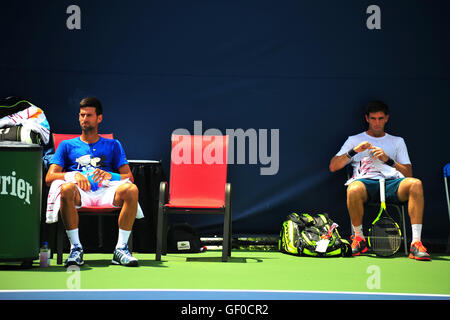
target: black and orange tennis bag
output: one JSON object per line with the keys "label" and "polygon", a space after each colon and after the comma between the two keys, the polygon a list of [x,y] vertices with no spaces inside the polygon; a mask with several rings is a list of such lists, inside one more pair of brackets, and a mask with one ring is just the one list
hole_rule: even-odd
{"label": "black and orange tennis bag", "polygon": [[337,229],[338,225],[329,218],[328,214],[324,213],[313,215],[305,213],[298,214],[293,213],[288,215],[282,226],[278,245],[279,251],[283,253],[301,256],[327,257],[338,256],[348,257],[352,256],[351,246],[349,242],[341,237]]}

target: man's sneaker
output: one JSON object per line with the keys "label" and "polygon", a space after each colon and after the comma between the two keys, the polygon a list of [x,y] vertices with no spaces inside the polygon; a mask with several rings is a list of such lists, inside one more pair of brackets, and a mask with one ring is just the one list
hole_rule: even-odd
{"label": "man's sneaker", "polygon": [[354,256],[358,256],[362,253],[364,253],[368,251],[367,241],[359,236],[351,236],[352,244],[351,242],[352,254]]}
{"label": "man's sneaker", "polygon": [[423,245],[421,241],[415,241],[415,242],[411,244],[409,258],[419,260],[425,261],[429,261],[430,259],[430,255],[426,252],[427,250]]}
{"label": "man's sneaker", "polygon": [[114,252],[112,263],[112,264],[130,266],[137,266],[138,264],[138,260],[132,256],[131,252],[129,250],[127,245],[126,245],[122,248],[116,248]]}
{"label": "man's sneaker", "polygon": [[72,248],[71,249],[69,256],[66,260],[65,263],[65,267],[67,267],[73,265],[81,266],[84,264],[83,255],[84,253],[82,247],[76,246]]}

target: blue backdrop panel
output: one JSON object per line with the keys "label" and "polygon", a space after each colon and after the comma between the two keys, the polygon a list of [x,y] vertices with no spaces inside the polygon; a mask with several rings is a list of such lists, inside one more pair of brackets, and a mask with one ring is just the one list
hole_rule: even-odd
{"label": "blue backdrop panel", "polygon": [[[53,132],[78,132],[77,114],[79,101],[89,94],[102,99],[105,111],[101,132],[113,132],[125,147],[129,159],[161,159],[168,175],[170,159],[170,134],[179,127],[194,132],[194,120],[201,120],[203,129],[216,128],[225,133],[226,129],[280,129],[279,172],[271,176],[260,176],[260,164],[230,165],[229,178],[233,185],[234,233],[278,233],[281,221],[292,211],[327,212],[345,228],[349,227],[345,201],[345,172],[329,173],[327,164],[348,136],[366,130],[362,108],[372,99],[383,99],[391,108],[391,116],[386,131],[405,138],[413,165],[414,175],[423,180],[426,203],[423,234],[425,238],[447,240],[448,222],[442,178],[442,166],[450,160],[448,126],[450,98],[449,23],[447,16],[450,6],[448,1],[375,1],[381,10],[381,30],[369,30],[366,26],[368,1],[204,1],[17,1],[1,4],[0,34],[3,43],[0,52],[0,96],[17,95],[26,97],[45,110]],[[69,30],[66,26],[67,6],[77,4],[81,10],[81,30]],[[201,218],[191,221],[205,233],[219,233],[218,220]]]}

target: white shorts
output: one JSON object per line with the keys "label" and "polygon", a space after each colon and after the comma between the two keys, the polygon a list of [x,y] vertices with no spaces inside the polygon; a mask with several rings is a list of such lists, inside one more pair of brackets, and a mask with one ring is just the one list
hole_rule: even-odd
{"label": "white shorts", "polygon": [[93,206],[103,206],[115,208],[121,208],[119,207],[113,205],[115,194],[119,185],[108,187],[100,188],[95,191],[90,190],[86,191],[83,190],[77,185],[78,190],[80,194],[81,200],[81,205],[75,207],[78,209],[82,207]]}
{"label": "white shorts", "polygon": [[[119,186],[125,183],[131,183],[129,179],[117,181],[110,181],[107,187],[100,188],[95,191],[90,190],[86,191],[83,190],[77,185],[80,194],[81,202],[81,206],[76,206],[77,210],[83,207],[94,206],[100,206],[114,208],[121,208],[121,206],[115,206],[113,204],[116,191]],[[137,219],[143,218],[143,212],[138,202],[138,208],[136,216]]]}
{"label": "white shorts", "polygon": [[[101,188],[95,192],[91,191],[83,191],[77,185],[81,198],[81,206],[76,206],[77,209],[87,206],[105,206],[113,208],[120,208],[113,205],[114,197],[118,187],[119,186],[124,183],[131,183],[129,179],[124,180],[109,182],[108,187]],[[58,214],[60,207],[60,187],[67,182],[63,180],[55,180],[51,184],[47,200],[46,219],[46,223],[54,223],[58,221]],[[145,218],[142,209],[138,202],[138,206],[136,214],[136,219]]]}

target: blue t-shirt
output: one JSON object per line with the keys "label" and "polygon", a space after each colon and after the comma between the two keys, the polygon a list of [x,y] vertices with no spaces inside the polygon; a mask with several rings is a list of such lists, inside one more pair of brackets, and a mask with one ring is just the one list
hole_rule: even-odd
{"label": "blue t-shirt", "polygon": [[[62,141],[58,147],[49,164],[56,164],[62,167],[64,171],[79,171],[87,175],[97,168],[110,172],[118,172],[118,169],[123,165],[128,164],[123,147],[118,140],[100,137],[100,140],[93,144],[89,144],[81,141],[80,137]],[[92,191],[95,191],[98,187],[93,185],[91,180]]]}

